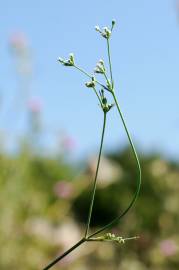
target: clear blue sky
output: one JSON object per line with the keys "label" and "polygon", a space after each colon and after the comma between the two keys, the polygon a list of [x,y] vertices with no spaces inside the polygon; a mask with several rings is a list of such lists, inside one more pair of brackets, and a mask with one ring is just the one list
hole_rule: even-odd
{"label": "clear blue sky", "polygon": [[[101,58],[106,59],[105,41],[94,30],[95,25],[104,26],[110,24],[112,19],[116,20],[116,27],[111,41],[113,68],[117,94],[128,125],[135,142],[141,151],[148,151],[157,150],[178,159],[179,155],[179,48],[179,26],[174,0],[155,0],[145,1],[141,0],[105,1],[86,1],[82,0],[70,1],[25,1],[19,0],[13,1],[7,0],[1,2],[0,16],[1,20],[0,29],[0,82],[1,96],[9,98],[13,96],[13,91],[18,88],[18,84],[13,65],[13,61],[8,46],[10,36],[15,32],[24,32],[29,42],[33,59],[33,75],[31,89],[31,95],[41,97],[43,104],[43,123],[46,128],[50,128],[50,133],[45,135],[47,143],[53,145],[54,141],[53,132],[63,129],[75,139],[77,143],[76,152],[77,156],[96,151],[99,141],[101,127],[102,115],[98,107],[94,94],[83,86],[86,80],[83,76],[73,69],[66,69],[57,63],[57,58],[61,56],[67,57],[69,53],[73,52],[79,65],[86,67],[89,72],[93,70],[96,62]],[[108,129],[105,140],[106,148],[121,146],[128,142],[117,117],[114,109],[109,116]],[[9,125],[2,123],[1,127],[6,126],[7,130],[15,132],[14,124],[9,118]],[[21,124],[21,129],[26,128]]]}

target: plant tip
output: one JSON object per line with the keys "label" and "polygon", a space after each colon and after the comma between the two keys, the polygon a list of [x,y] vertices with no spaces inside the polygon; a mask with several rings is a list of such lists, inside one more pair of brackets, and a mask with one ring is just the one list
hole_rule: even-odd
{"label": "plant tip", "polygon": [[112,22],[112,26],[114,26],[116,22],[113,18]]}
{"label": "plant tip", "polygon": [[59,61],[61,63],[63,63],[64,60],[60,57],[56,60]]}
{"label": "plant tip", "polygon": [[95,25],[95,30],[98,31],[100,31],[100,27],[97,25],[96,27]]}

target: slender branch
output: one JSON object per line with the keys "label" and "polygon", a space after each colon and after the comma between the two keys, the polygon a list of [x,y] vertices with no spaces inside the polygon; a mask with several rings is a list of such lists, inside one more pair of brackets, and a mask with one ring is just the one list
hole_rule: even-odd
{"label": "slender branch", "polygon": [[[98,99],[103,110],[104,115],[102,132],[99,152],[96,170],[94,179],[93,186],[91,193],[91,198],[86,227],[85,236],[79,241],[69,249],[50,263],[50,264],[46,266],[43,270],[48,270],[69,254],[74,250],[85,242],[90,241],[114,241],[119,242],[120,240],[119,238],[113,239],[104,239],[104,237],[100,237],[94,238],[94,236],[111,227],[116,223],[128,212],[135,202],[139,194],[140,189],[141,185],[141,169],[139,159],[129,132],[115,94],[114,89],[114,85],[112,71],[112,66],[110,52],[110,47],[109,38],[107,38],[107,48],[111,82],[110,89],[108,87],[109,81],[105,72],[104,75],[108,86],[103,85],[103,84],[96,80],[94,81],[104,89],[110,92],[112,95],[118,111],[124,127],[126,133],[131,147],[136,161],[138,170],[138,174],[137,187],[133,198],[128,206],[122,213],[122,214],[103,227],[92,234],[88,235],[91,219],[94,202],[94,199],[96,190],[97,180],[102,151],[105,131],[106,125],[106,113],[110,110],[109,106],[105,108],[106,104],[105,102],[104,105],[102,100],[101,100],[95,87],[93,89]],[[84,74],[89,78],[93,80],[93,76],[92,76],[81,68],[77,66],[73,63],[72,65],[78,70]],[[122,241],[136,239],[137,237],[124,238],[126,239],[121,238],[121,242]],[[71,62],[74,62],[73,56],[72,58]],[[62,64],[64,64],[62,59]],[[114,22],[112,27],[113,29]]]}
{"label": "slender branch", "polygon": [[43,270],[47,270],[51,268],[56,264],[70,253],[75,249],[81,245],[85,242],[87,241],[85,240],[87,239],[83,238],[82,239],[69,249],[68,250],[58,257],[48,265],[44,268],[43,269]]}
{"label": "slender branch", "polygon": [[141,168],[138,156],[131,138],[130,134],[128,130],[122,113],[115,95],[114,92],[112,94],[117,108],[119,113],[125,130],[131,147],[137,164],[138,172],[137,188],[133,198],[127,208],[123,211],[121,215],[114,219],[109,223],[89,236],[89,238],[90,238],[110,228],[115,224],[118,223],[121,218],[126,215],[135,202],[139,194],[141,186]]}
{"label": "slender branch", "polygon": [[109,64],[112,87],[112,91],[111,92],[115,103],[121,119],[127,136],[131,147],[137,164],[138,173],[137,186],[134,196],[127,208],[121,213],[121,215],[114,219],[109,223],[89,236],[88,238],[90,238],[98,234],[111,227],[115,224],[118,223],[121,218],[126,215],[127,211],[128,212],[135,202],[139,194],[141,186],[141,168],[138,156],[136,150],[129,132],[123,115],[121,110],[117,99],[114,90],[113,78],[112,73],[112,66],[110,52],[110,46],[109,39],[107,39],[107,47]]}
{"label": "slender branch", "polygon": [[113,75],[112,72],[112,65],[110,51],[110,46],[109,39],[107,39],[107,45],[108,57],[109,63],[110,73],[112,88],[114,87]]}
{"label": "slender branch", "polygon": [[93,89],[100,103],[102,109],[102,103],[99,95],[95,87],[93,87]]}
{"label": "slender branch", "polygon": [[103,144],[104,138],[105,129],[106,125],[106,112],[104,112],[103,128],[102,131],[101,141],[99,153],[97,166],[95,176],[94,183],[92,191],[91,200],[88,217],[86,228],[85,237],[83,238],[73,246],[61,255],[54,260],[47,266],[44,268],[43,269],[43,270],[47,270],[51,268],[57,263],[69,254],[75,249],[81,245],[85,242],[88,241],[86,236],[87,236],[89,229],[91,218],[94,201],[94,198],[96,189],[96,185],[99,168],[101,156]]}
{"label": "slender branch", "polygon": [[112,94],[117,108],[119,113],[125,130],[131,147],[137,164],[138,172],[137,186],[136,191],[133,198],[127,208],[123,211],[121,215],[114,219],[109,223],[89,236],[89,238],[90,238],[102,232],[107,229],[111,228],[114,224],[118,223],[121,218],[128,212],[135,202],[139,194],[141,186],[141,168],[138,156],[134,145],[127,127],[122,113],[120,108],[116,97],[114,93],[114,91]]}
{"label": "slender branch", "polygon": [[[89,78],[92,79],[93,76],[88,73],[83,69],[75,65],[72,66],[74,67]],[[97,80],[95,80],[95,82],[106,90],[110,92],[110,90],[104,85]]]}
{"label": "slender branch", "polygon": [[86,75],[87,77],[91,79],[93,77],[83,69],[75,65],[73,66],[82,73]]}
{"label": "slender branch", "polygon": [[104,138],[105,129],[106,125],[106,112],[104,112],[103,126],[101,140],[99,153],[98,158],[97,166],[95,175],[94,182],[91,194],[91,198],[90,205],[89,209],[87,222],[85,234],[85,238],[87,237],[90,225],[91,217],[93,208],[95,192],[96,190],[97,179],[99,168],[101,157],[102,150]]}
{"label": "slender branch", "polygon": [[[87,238],[87,240],[85,241],[90,242],[118,242],[116,240],[108,239],[104,239],[104,237],[100,237],[94,238],[90,237],[92,238]],[[121,241],[122,239],[121,243],[127,241],[131,240],[135,240],[139,238],[138,236],[133,236],[135,237],[121,238]]]}

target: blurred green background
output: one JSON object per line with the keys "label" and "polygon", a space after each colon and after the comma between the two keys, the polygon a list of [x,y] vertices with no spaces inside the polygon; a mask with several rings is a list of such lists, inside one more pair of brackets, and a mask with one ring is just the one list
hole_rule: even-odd
{"label": "blurred green background", "polygon": [[[90,184],[94,175],[96,157],[92,158],[84,165],[77,168],[67,163],[62,157],[43,157],[32,153],[31,149],[26,144],[14,157],[1,152],[0,162],[1,166],[0,179],[1,190],[0,203],[1,210],[0,229],[0,242],[1,246],[0,261],[0,269],[33,269],[40,269],[51,260],[77,242],[84,232],[88,209]],[[179,265],[179,217],[178,213],[179,197],[179,163],[164,160],[160,155],[141,156],[143,176],[143,183],[140,197],[135,206],[125,218],[112,230],[115,234],[127,237],[139,235],[139,240],[130,241],[123,245],[103,243],[87,243],[58,264],[54,269],[121,269],[132,270],[136,269],[177,270]],[[92,220],[92,230],[104,224],[120,213],[128,204],[135,190],[136,168],[129,149],[108,153],[102,160]]]}
{"label": "blurred green background", "polygon": [[[1,60],[0,67],[1,76],[0,81],[0,210],[0,269],[39,270],[78,241],[83,235],[89,207],[89,196],[95,171],[102,116],[91,92],[83,88],[85,80],[76,73],[62,69],[56,61],[59,55],[66,57],[74,48],[76,60],[92,70],[96,63],[106,52],[103,42],[92,29],[95,24],[108,24],[114,16],[118,23],[112,46],[116,83],[121,87],[117,90],[131,131],[138,149],[142,167],[142,187],[139,199],[133,208],[111,232],[123,237],[140,236],[137,240],[127,242],[123,245],[104,243],[86,243],[55,266],[54,269],[73,270],[88,270],[92,269],[105,270],[179,270],[179,188],[178,91],[179,85],[178,74],[179,52],[178,20],[179,2],[165,0],[145,2],[141,0],[132,1],[91,1],[88,7],[82,0],[71,3],[55,1],[46,3],[32,1],[25,3],[19,0],[12,3],[4,2],[0,11],[2,22],[0,29],[1,40],[0,47]],[[126,136],[118,125],[115,109],[109,116],[103,156],[101,164],[91,224],[92,231],[107,223],[122,212],[129,203],[135,191],[137,174],[135,161],[127,143]]]}

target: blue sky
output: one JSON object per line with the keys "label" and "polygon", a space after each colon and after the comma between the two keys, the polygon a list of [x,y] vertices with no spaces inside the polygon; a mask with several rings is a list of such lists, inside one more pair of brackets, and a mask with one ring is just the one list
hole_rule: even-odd
{"label": "blue sky", "polygon": [[[178,106],[179,98],[179,25],[174,0],[153,0],[147,1],[139,0],[131,1],[127,0],[119,1],[84,1],[80,0],[74,1],[12,1],[8,0],[1,3],[0,16],[1,20],[0,29],[0,71],[1,75],[0,84],[1,96],[6,100],[12,98],[19,89],[18,80],[14,65],[13,57],[9,50],[9,38],[16,32],[22,32],[27,37],[31,51],[33,67],[33,73],[29,96],[37,96],[42,99],[43,107],[43,121],[44,129],[49,130],[44,137],[45,143],[55,147],[55,134],[64,129],[76,142],[76,155],[81,156],[96,151],[99,141],[102,122],[102,114],[98,107],[96,98],[92,92],[83,86],[87,79],[75,70],[66,69],[58,64],[56,59],[60,56],[67,57],[71,51],[75,54],[76,62],[91,73],[97,61],[101,58],[106,59],[106,49],[104,40],[94,30],[95,25],[105,26],[110,25],[112,18],[116,19],[116,25],[111,42],[113,69],[117,94],[129,128],[135,143],[141,151],[159,151],[168,156],[178,159],[179,155],[179,110]],[[108,128],[105,139],[105,149],[122,147],[126,144],[127,140],[118,116],[113,109],[109,116]],[[13,118],[3,119],[0,128],[9,133],[20,134],[26,129],[25,116],[21,119],[18,129],[15,124]]]}

